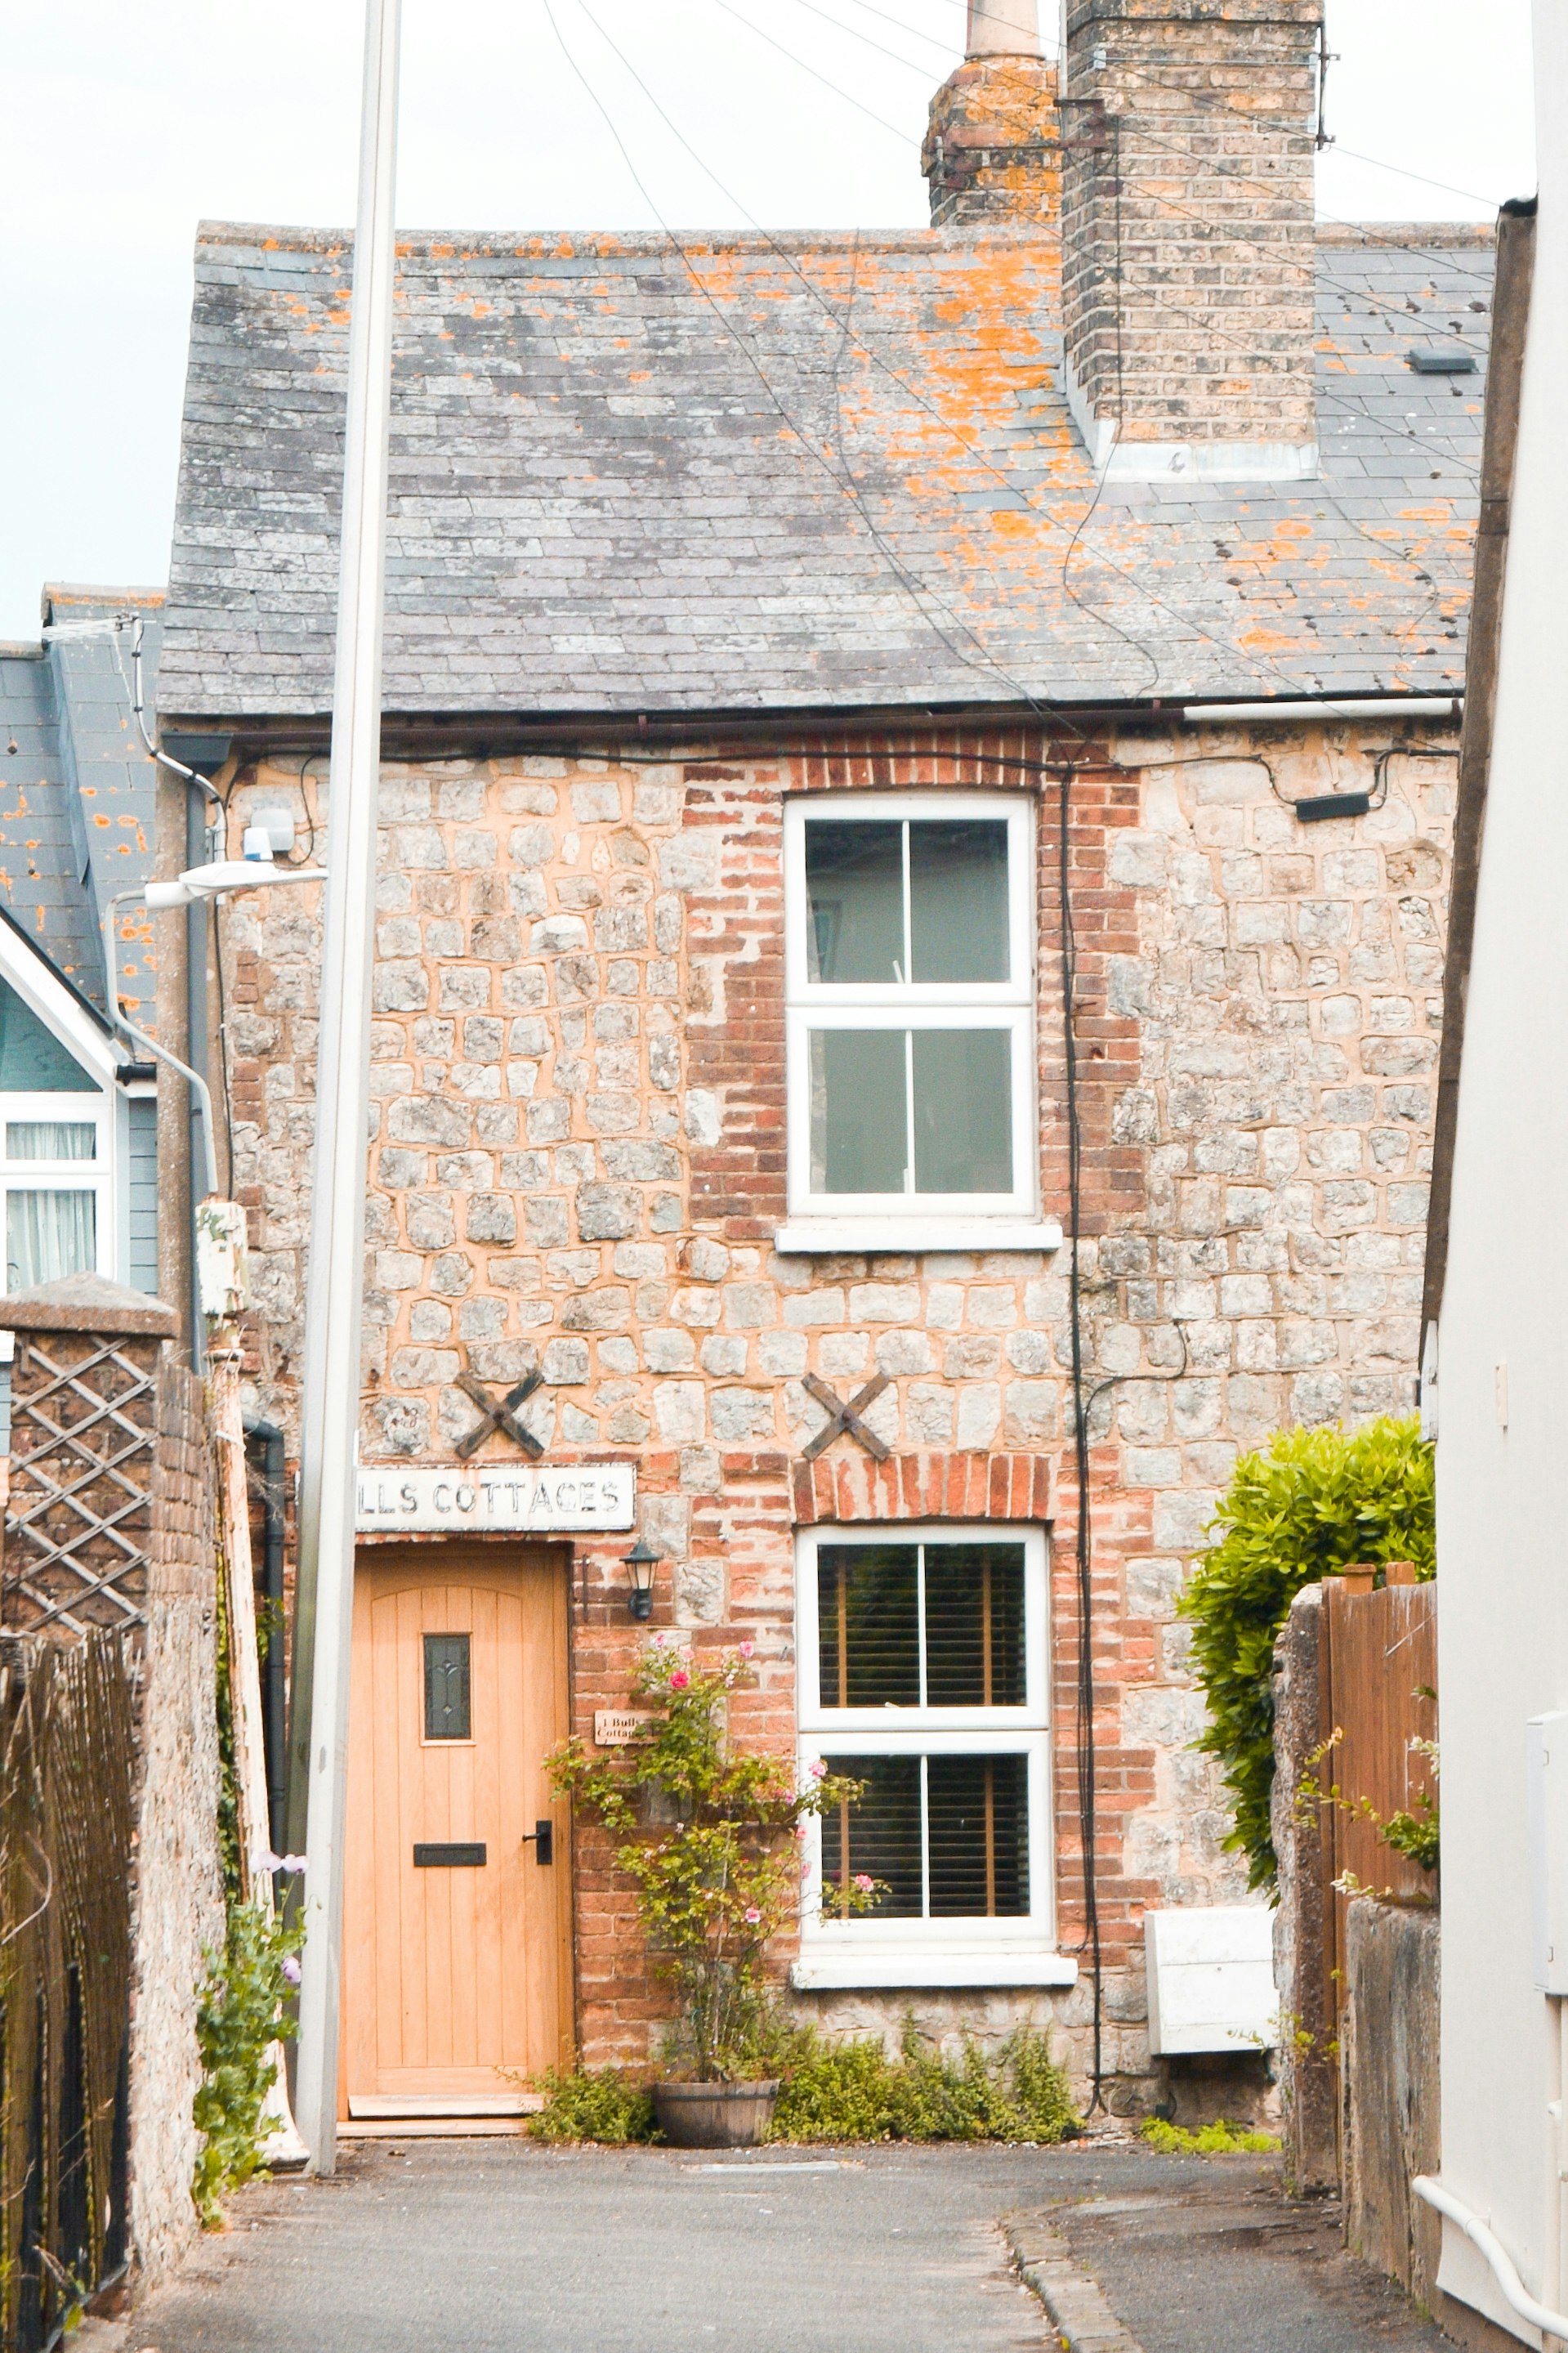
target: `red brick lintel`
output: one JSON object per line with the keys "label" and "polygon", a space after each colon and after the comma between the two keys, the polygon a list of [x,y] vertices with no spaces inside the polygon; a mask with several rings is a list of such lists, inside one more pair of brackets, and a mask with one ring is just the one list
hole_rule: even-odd
{"label": "red brick lintel", "polygon": [[793,1465],[794,1515],[797,1526],[825,1522],[926,1520],[1048,1522],[1056,1516],[1056,1456],[1026,1453],[986,1454],[920,1451],[877,1462],[865,1454],[843,1452]]}

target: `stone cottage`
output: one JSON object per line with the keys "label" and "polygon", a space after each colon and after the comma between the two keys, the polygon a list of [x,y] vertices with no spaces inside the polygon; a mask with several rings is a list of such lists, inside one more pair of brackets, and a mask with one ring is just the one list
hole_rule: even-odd
{"label": "stone cottage", "polygon": [[[505,2105],[499,2068],[644,2056],[662,2008],[604,1850],[552,1801],[538,1760],[563,1729],[612,1740],[645,1626],[634,1613],[633,1529],[656,1551],[650,1623],[695,1646],[755,1645],[735,1737],[850,1765],[865,1795],[813,1845],[792,1983],[828,2026],[1054,2024],[1078,2079],[1135,2108],[1184,2063],[1150,2055],[1142,1918],[1240,1897],[1173,1603],[1233,1457],[1279,1427],[1408,1408],[1414,1395],[1431,1092],[1491,259],[1479,231],[1314,225],[1319,0],[1229,0],[1204,11],[1070,0],[1062,71],[1043,58],[1031,0],[971,11],[970,56],[934,100],[924,159],[933,226],[894,234],[411,236],[402,243],[395,353],[344,2036],[348,2123]],[[331,860],[328,744],[349,268],[344,234],[215,225],[202,229],[160,703],[166,743],[205,756],[231,816]],[[227,1074],[232,1187],[252,1216],[256,1409],[297,1434],[321,939],[313,892],[225,909],[209,1051]],[[833,1893],[851,1868],[887,1882],[878,1912],[846,1920]],[[176,1018],[184,941],[170,935],[158,969]]]}

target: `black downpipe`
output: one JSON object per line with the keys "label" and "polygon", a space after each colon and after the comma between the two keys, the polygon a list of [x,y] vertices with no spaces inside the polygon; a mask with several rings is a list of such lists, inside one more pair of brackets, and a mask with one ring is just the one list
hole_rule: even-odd
{"label": "black downpipe", "polygon": [[283,1619],[286,1504],[284,1434],[277,1426],[263,1420],[247,1420],[246,1435],[262,1443],[265,1514],[264,1576],[268,1624],[264,1696],[264,1736],[271,1844],[275,1852],[282,1851],[285,1842],[288,1787],[288,1758],[286,1727],[286,1648]]}

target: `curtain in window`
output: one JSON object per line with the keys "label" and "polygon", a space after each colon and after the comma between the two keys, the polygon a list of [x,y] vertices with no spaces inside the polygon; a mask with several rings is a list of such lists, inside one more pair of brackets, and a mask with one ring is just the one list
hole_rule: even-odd
{"label": "curtain in window", "polygon": [[96,1268],[96,1198],[91,1192],[37,1189],[9,1191],[6,1203],[7,1288],[15,1292]]}
{"label": "curtain in window", "polygon": [[96,1156],[96,1128],[90,1122],[47,1121],[7,1122],[5,1131],[7,1159],[23,1161],[93,1160]]}

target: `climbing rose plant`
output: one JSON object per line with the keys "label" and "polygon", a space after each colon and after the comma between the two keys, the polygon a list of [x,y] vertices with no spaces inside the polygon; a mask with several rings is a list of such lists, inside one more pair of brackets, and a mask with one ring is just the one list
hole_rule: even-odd
{"label": "climbing rose plant", "polygon": [[[736,1755],[726,1737],[725,1716],[730,1694],[752,1681],[751,1644],[700,1662],[656,1636],[642,1653],[630,1696],[649,1710],[643,1737],[613,1758],[594,1759],[577,1738],[563,1744],[545,1762],[555,1788],[581,1804],[614,1837],[616,1864],[633,1883],[654,1967],[677,1993],[680,2013],[668,2056],[700,2081],[736,2081],[765,2072],[771,2020],[766,1947],[799,1907],[800,1847],[807,1820],[858,1794],[858,1785],[817,1769],[798,1782],[791,1762],[773,1755]],[[862,1873],[834,1898],[837,1908],[858,1912],[877,1901],[879,1884]]]}

